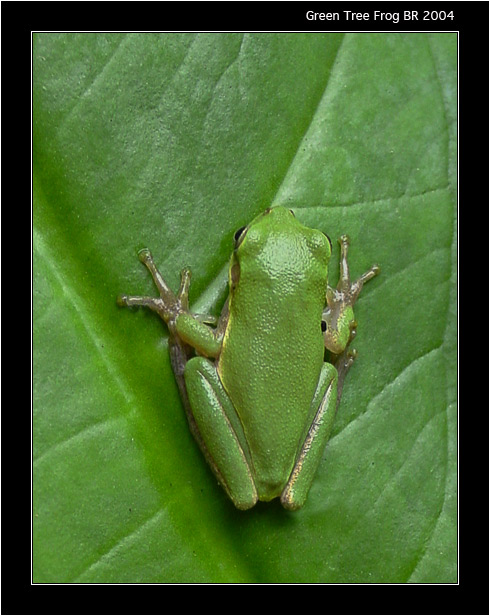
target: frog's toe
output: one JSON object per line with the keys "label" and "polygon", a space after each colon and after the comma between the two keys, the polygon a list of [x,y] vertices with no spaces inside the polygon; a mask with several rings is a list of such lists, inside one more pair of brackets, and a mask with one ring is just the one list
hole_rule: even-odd
{"label": "frog's toe", "polygon": [[145,248],[142,249],[138,251],[138,256],[139,260],[143,263],[147,263],[148,261],[152,261],[152,255],[149,249]]}

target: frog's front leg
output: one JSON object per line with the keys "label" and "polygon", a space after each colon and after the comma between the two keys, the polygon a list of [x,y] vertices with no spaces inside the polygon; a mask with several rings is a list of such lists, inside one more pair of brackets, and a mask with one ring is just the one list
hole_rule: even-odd
{"label": "frog's front leg", "polygon": [[341,247],[340,264],[340,274],[337,288],[327,287],[326,300],[326,306],[322,316],[322,326],[325,348],[331,352],[330,362],[338,368],[338,400],[340,401],[345,376],[358,353],[353,349],[349,351],[349,346],[356,334],[357,323],[355,319],[353,307],[365,283],[380,273],[380,268],[374,264],[370,269],[352,283],[347,258],[350,240],[347,235],[343,235],[338,239]]}
{"label": "frog's front leg", "polygon": [[184,268],[181,273],[181,281],[179,289],[176,294],[170,289],[155,265],[150,250],[144,249],[138,252],[139,260],[148,268],[159,291],[161,297],[119,295],[116,302],[121,306],[144,306],[157,313],[168,326],[170,335],[169,344],[173,370],[180,387],[186,362],[194,355],[194,349],[207,356],[213,357],[218,354],[222,337],[228,317],[228,308],[226,303],[215,330],[211,329],[206,324],[216,323],[216,319],[207,315],[190,314],[188,296],[191,275],[190,268]]}
{"label": "frog's front leg", "polygon": [[161,297],[119,295],[116,302],[121,306],[141,306],[146,307],[157,313],[167,325],[169,330],[169,350],[172,367],[184,406],[191,431],[207,460],[221,480],[211,455],[200,432],[190,403],[184,373],[189,362],[191,363],[196,350],[207,357],[215,357],[219,354],[222,338],[228,318],[228,301],[226,302],[215,329],[208,327],[207,323],[216,323],[216,318],[205,315],[197,315],[189,313],[188,294],[191,274],[189,268],[184,268],[181,273],[181,283],[178,291],[175,295],[165,281],[155,265],[150,250],[144,249],[138,253],[140,261],[148,268],[159,291]]}

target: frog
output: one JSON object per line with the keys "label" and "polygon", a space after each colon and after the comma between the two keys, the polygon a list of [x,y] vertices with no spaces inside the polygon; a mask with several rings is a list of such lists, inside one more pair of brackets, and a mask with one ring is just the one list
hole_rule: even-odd
{"label": "frog", "polygon": [[347,235],[340,236],[340,274],[336,288],[328,285],[328,267],[333,245],[327,235],[300,222],[292,209],[279,205],[267,208],[234,234],[234,245],[228,269],[228,295],[219,317],[193,313],[189,308],[190,267],[182,269],[178,293],[172,291],[156,266],[148,248],[139,251],[139,259],[149,270],[160,296],[118,295],[117,304],[126,307],[143,306],[155,312],[167,324],[170,360],[191,431],[211,469],[236,508],[247,511],[258,502],[278,498],[285,509],[295,511],[304,505],[333,427],[346,375],[358,354],[350,345],[358,330],[353,307],[365,283],[380,273],[376,264],[352,282],[347,258],[350,241]]}

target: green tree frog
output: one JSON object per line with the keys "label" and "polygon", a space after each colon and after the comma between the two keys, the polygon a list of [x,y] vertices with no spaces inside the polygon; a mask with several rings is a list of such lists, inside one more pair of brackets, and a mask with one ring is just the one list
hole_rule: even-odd
{"label": "green tree frog", "polygon": [[266,501],[278,497],[285,508],[295,510],[304,504],[331,430],[346,374],[357,353],[347,349],[356,332],[353,306],[365,282],[377,275],[380,269],[375,265],[354,282],[350,281],[347,259],[349,237],[341,236],[340,278],[336,289],[328,286],[327,269],[332,245],[326,234],[302,225],[290,209],[273,206],[235,233],[235,244],[229,267],[229,295],[218,320],[190,312],[188,301],[190,269],[183,269],[178,294],[173,293],[154,264],[151,253],[146,249],[139,252],[139,259],[149,270],[159,291],[159,298],[122,295],[117,298],[121,306],[145,306],[156,312],[168,325],[171,362],[186,411],[190,428],[212,470],[237,508],[249,509],[259,500]]}

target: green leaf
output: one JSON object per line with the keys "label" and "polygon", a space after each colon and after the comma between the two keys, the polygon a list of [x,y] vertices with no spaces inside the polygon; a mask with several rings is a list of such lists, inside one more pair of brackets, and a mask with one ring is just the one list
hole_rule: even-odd
{"label": "green leaf", "polygon": [[[36,582],[456,582],[456,34],[227,33],[41,34],[34,38],[34,440],[33,560]],[[366,286],[357,307],[359,356],[348,377],[333,432],[305,507],[294,513],[283,510],[277,502],[261,503],[245,513],[235,509],[215,480],[189,432],[168,359],[166,328],[153,313],[118,308],[114,300],[120,292],[155,295],[152,281],[136,257],[137,249],[149,247],[170,285],[177,289],[181,267],[192,267],[191,304],[218,315],[226,293],[227,266],[234,232],[272,203],[290,206],[303,222],[327,232],[332,239],[348,232],[351,238],[350,264],[355,276],[378,262],[382,274]],[[337,279],[338,250],[335,246],[330,277]]]}

